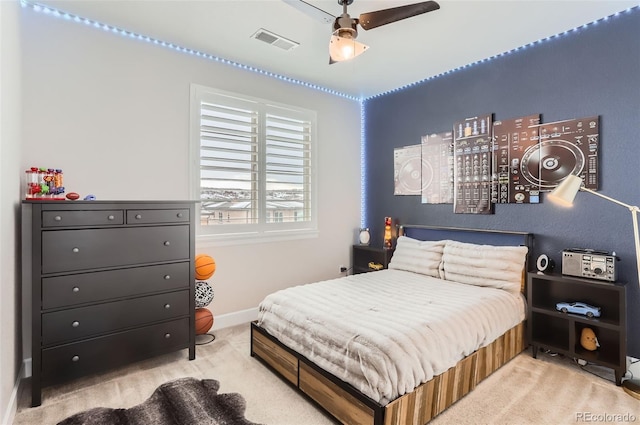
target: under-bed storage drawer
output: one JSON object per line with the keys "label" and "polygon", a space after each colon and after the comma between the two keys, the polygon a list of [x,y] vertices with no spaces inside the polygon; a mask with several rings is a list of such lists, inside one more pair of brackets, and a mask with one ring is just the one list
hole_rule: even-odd
{"label": "under-bed storage drawer", "polygon": [[42,381],[47,382],[63,381],[130,363],[157,354],[168,352],[187,347],[189,342],[189,327],[188,318],[181,319],[96,338],[43,350],[42,355]]}
{"label": "under-bed storage drawer", "polygon": [[344,424],[357,425],[374,425],[374,410],[366,405],[331,381],[306,363],[302,358],[299,365],[299,388]]}
{"label": "under-bed storage drawer", "polygon": [[285,378],[296,386],[298,385],[298,358],[284,349],[274,342],[268,337],[252,328],[253,338],[253,343],[252,348],[254,353],[281,374]]}

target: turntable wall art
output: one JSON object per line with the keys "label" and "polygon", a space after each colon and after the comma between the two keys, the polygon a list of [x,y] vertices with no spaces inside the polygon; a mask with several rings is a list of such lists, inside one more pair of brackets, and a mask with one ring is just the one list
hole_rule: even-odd
{"label": "turntable wall art", "polygon": [[422,144],[394,149],[394,195],[422,195],[422,203],[454,203],[454,213],[477,214],[492,214],[496,203],[536,204],[540,202],[540,193],[551,191],[568,176],[572,174],[582,178],[587,189],[597,190],[599,179],[599,116],[587,117],[540,124],[540,114],[492,122],[492,114],[463,119],[453,124],[453,131],[422,136]]}
{"label": "turntable wall art", "polygon": [[540,114],[506,120],[495,121],[493,125],[494,144],[493,151],[493,170],[492,203],[540,203],[540,187],[537,181],[533,182],[524,179],[521,169],[522,159],[524,152],[535,152],[538,145]]}
{"label": "turntable wall art", "polygon": [[572,174],[582,178],[587,189],[598,190],[599,116],[591,117],[561,121],[539,125],[539,140],[537,145],[533,145],[523,153],[520,165],[522,176],[525,180],[533,185],[538,185],[541,191],[551,191],[568,176]]}
{"label": "turntable wall art", "polygon": [[394,195],[421,195],[422,191],[422,154],[421,145],[414,145],[394,149]]}
{"label": "turntable wall art", "polygon": [[444,132],[435,134],[427,135],[422,137],[422,203],[437,204],[442,204],[453,203],[453,136],[452,132]]}
{"label": "turntable wall art", "polygon": [[492,133],[492,115],[490,114],[465,119],[454,124],[454,212],[472,214],[493,214],[493,205],[491,201],[492,173],[492,152],[493,148]]}

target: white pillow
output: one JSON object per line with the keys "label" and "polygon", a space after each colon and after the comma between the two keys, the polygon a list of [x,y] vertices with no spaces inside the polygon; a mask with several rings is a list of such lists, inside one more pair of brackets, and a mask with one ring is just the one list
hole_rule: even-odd
{"label": "white pillow", "polygon": [[523,272],[528,248],[524,246],[503,246],[481,245],[451,241],[447,241],[443,254],[444,279],[466,284],[504,289],[515,293],[520,292],[523,280]]}
{"label": "white pillow", "polygon": [[404,236],[400,236],[397,241],[395,250],[389,264],[389,269],[405,270],[438,278],[442,278],[442,256],[446,241],[421,241]]}

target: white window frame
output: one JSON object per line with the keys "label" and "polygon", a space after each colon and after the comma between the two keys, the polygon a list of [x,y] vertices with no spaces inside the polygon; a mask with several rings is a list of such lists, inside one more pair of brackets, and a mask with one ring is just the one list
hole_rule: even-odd
{"label": "white window frame", "polygon": [[[202,101],[223,103],[246,102],[254,103],[261,115],[270,110],[284,111],[288,117],[311,121],[311,143],[310,198],[309,196],[311,221],[267,222],[266,203],[262,200],[258,208],[259,214],[258,223],[244,224],[229,224],[210,226],[202,226],[200,222],[200,208],[196,211],[197,217],[196,232],[199,243],[228,244],[239,244],[260,241],[266,242],[318,237],[317,221],[317,141],[316,137],[317,115],[315,111],[278,103],[263,99],[229,92],[191,83],[190,94],[190,160],[191,192],[193,199],[200,200],[200,142],[200,121]],[[264,157],[260,155],[261,166],[258,175],[259,191],[263,200],[266,192],[266,168],[264,164]],[[260,120],[259,151],[264,152],[265,138],[264,120]]]}

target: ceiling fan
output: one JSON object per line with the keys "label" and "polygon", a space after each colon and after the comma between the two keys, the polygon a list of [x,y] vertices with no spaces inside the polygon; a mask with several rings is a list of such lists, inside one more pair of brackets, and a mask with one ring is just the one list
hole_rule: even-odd
{"label": "ceiling fan", "polygon": [[351,59],[361,54],[368,49],[368,46],[356,41],[358,33],[358,25],[366,31],[384,25],[436,10],[440,8],[439,4],[434,1],[428,1],[401,6],[360,14],[358,18],[351,18],[347,11],[347,6],[352,4],[354,0],[336,0],[343,8],[343,13],[337,17],[303,0],[282,0],[288,4],[309,15],[326,23],[333,22],[333,29],[329,47],[330,59],[330,64]]}

